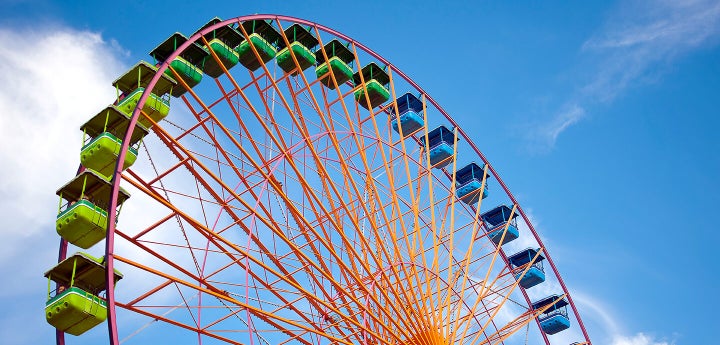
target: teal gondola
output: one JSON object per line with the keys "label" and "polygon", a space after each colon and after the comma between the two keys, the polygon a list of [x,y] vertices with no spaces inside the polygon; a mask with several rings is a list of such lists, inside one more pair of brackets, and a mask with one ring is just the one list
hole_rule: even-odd
{"label": "teal gondola", "polygon": [[[473,205],[479,201],[481,197],[481,189],[482,191],[482,199],[487,198],[488,194],[487,180],[489,179],[489,176],[484,176],[485,174],[484,168],[473,162],[456,171],[456,195],[460,200],[469,205]],[[485,185],[483,189],[483,178],[485,178]]]}
{"label": "teal gondola", "polygon": [[414,95],[408,92],[396,99],[397,111],[396,111],[395,107],[390,107],[390,115],[391,125],[392,129],[405,137],[411,135],[424,127],[423,103]]}
{"label": "teal gondola", "polygon": [[555,334],[567,329],[570,327],[570,320],[567,311],[568,302],[563,298],[561,299],[559,295],[552,295],[533,303],[532,305],[534,310],[542,309],[550,305],[550,307],[540,314],[537,318],[543,331],[544,332],[549,335]]}
{"label": "teal gondola", "polygon": [[[488,235],[492,242],[498,245],[505,244],[518,238],[519,236],[519,231],[517,227],[516,218],[518,216],[517,212],[512,212],[511,208],[505,205],[501,205],[480,215],[487,229]],[[502,244],[500,242],[502,238]]]}
{"label": "teal gondola", "polygon": [[454,151],[454,143],[459,139],[455,137],[454,133],[444,126],[440,126],[427,133],[427,146],[425,142],[425,136],[420,136],[420,145],[429,151],[430,165],[435,168],[442,168],[449,164],[452,160]]}
{"label": "teal gondola", "polygon": [[542,262],[545,258],[542,254],[538,254],[539,249],[527,248],[508,257],[508,261],[511,265],[511,269],[514,273],[516,280],[519,280],[519,285],[524,288],[528,289],[545,281],[546,278]]}

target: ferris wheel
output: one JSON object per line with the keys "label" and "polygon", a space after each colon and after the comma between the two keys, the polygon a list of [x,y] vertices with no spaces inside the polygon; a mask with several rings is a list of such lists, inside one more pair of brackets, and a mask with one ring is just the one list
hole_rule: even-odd
{"label": "ferris wheel", "polygon": [[[48,279],[47,321],[57,329],[57,344],[65,344],[65,333],[80,336],[106,322],[111,344],[157,341],[208,344],[522,344],[532,335],[548,344],[560,344],[559,334],[574,325],[580,329],[575,344],[591,344],[570,294],[549,254],[522,208],[466,132],[424,90],[387,60],[346,35],[307,20],[277,15],[254,15],[225,20],[214,18],[189,37],[176,32],[150,52],[150,61],[141,61],[113,82],[119,96],[80,127],[84,137],[78,174],[56,192],[60,198],[56,227],[61,238],[58,263],[44,274]],[[533,297],[539,285],[556,289],[555,293]],[[506,252],[520,238],[529,248]]]}

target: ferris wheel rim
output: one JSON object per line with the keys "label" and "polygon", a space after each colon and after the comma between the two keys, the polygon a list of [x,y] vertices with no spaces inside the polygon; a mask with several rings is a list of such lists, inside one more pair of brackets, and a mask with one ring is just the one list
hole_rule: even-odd
{"label": "ferris wheel rim", "polygon": [[[384,64],[391,67],[393,71],[426,97],[427,101],[431,104],[456,128],[458,132],[469,144],[472,149],[487,166],[492,176],[496,179],[512,202],[517,206],[518,212],[525,221],[530,231],[541,248],[545,247],[529,218],[494,168],[471,139],[443,108],[421,87],[398,68],[378,54],[361,43],[333,29],[311,21],[284,15],[266,14],[255,14],[257,15],[242,16],[222,21],[201,30],[193,35],[158,66],[158,71],[144,91],[131,117],[129,128],[125,136],[112,177],[112,198],[108,209],[115,209],[119,203],[117,199],[120,186],[120,177],[122,170],[122,163],[130,143],[129,139],[140,116],[140,109],[149,96],[154,86],[168,67],[170,62],[190,45],[194,43],[204,34],[217,28],[233,23],[238,23],[250,20],[271,20],[292,22],[309,25],[343,39],[351,43]],[[113,273],[115,225],[117,220],[116,212],[109,212],[109,224],[105,247],[105,254],[108,277]],[[110,278],[108,282],[108,327],[111,338],[111,344],[118,344],[116,319],[115,310],[114,281]],[[580,316],[570,294],[549,253],[545,251],[546,258],[565,294],[581,329],[587,343],[590,343],[588,335]],[[523,289],[522,291],[528,305],[532,303]],[[506,266],[508,266],[507,258],[502,250],[501,251]],[[546,334],[541,332],[547,344],[549,344]],[[60,257],[64,250],[61,242]]]}

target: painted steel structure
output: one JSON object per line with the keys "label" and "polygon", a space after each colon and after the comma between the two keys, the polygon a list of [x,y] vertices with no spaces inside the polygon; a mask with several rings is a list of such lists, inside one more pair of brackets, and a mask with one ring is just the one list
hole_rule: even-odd
{"label": "painted steel structure", "polygon": [[[502,246],[495,246],[482,234],[483,225],[478,216],[483,200],[476,205],[459,205],[454,197],[459,143],[455,141],[453,161],[443,170],[432,169],[427,150],[414,151],[423,135],[427,136],[430,117],[440,115],[471,150],[484,165],[481,195],[491,179],[497,182],[535,240],[559,284],[583,336],[582,345],[591,343],[574,302],[550,255],[521,206],[471,138],[431,96],[387,60],[350,37],[316,23],[292,17],[268,14],[239,17],[214,23],[198,31],[156,66],[158,71],[146,87],[132,115],[112,177],[113,195],[108,210],[108,230],[105,245],[109,344],[119,344],[117,306],[196,333],[200,344],[205,336],[233,344],[262,342],[266,333],[276,338],[269,343],[335,343],[436,344],[454,342],[465,344],[500,343],[532,321],[545,310],[534,310],[527,292],[517,284]],[[183,80],[169,64],[193,44],[208,45],[207,34],[231,25],[249,42],[251,32],[239,24],[251,21],[268,21],[277,26],[285,47],[291,44],[283,30],[293,24],[305,25],[322,46],[332,38],[346,42],[354,57],[354,69],[361,70],[361,57],[385,66],[392,96],[391,102],[365,110],[346,100],[362,89],[367,94],[367,81],[360,73],[358,85],[348,82],[349,91],[324,89],[309,73],[285,73],[276,79],[270,62],[262,64],[258,73],[249,72],[249,82],[242,84],[227,70],[214,52],[209,54],[224,71],[225,83],[214,80],[221,97],[206,100]],[[167,70],[187,92],[179,99],[196,120],[175,135],[153,121],[152,131],[178,161],[149,180],[122,166],[136,125],[143,116],[142,110],[156,83]],[[171,258],[161,255],[141,238],[172,219],[194,228],[207,239],[204,255],[206,260],[212,246],[230,259],[226,266],[206,275],[205,269],[194,272]],[[198,186],[198,206],[209,205],[204,198],[214,201],[232,221],[229,225],[245,229],[247,244],[239,244],[204,223],[168,200],[170,189],[156,185],[183,167],[192,173]],[[118,194],[122,180],[172,212],[134,235],[117,228]],[[397,115],[396,95],[395,86],[402,84],[421,97],[425,127],[409,139],[382,137],[377,118]],[[211,325],[200,326],[201,311],[214,316],[214,312],[203,309],[200,301],[192,307],[180,290],[186,288],[219,302],[216,309],[226,306],[227,315],[216,319],[217,324],[244,313],[248,342],[234,340],[228,333],[214,332]],[[112,273],[118,262],[166,281],[125,302],[117,299]],[[248,291],[264,284],[262,291],[285,306],[265,311],[266,303],[227,292],[209,278],[231,266],[244,273],[237,285]],[[144,300],[152,298],[171,285],[177,288],[193,321],[175,319],[137,305]],[[201,129],[207,134],[202,138],[215,150],[218,169],[214,171],[202,161],[207,157],[179,143]],[[115,252],[118,237],[152,256],[173,272],[160,270],[129,256]],[[514,319],[499,324],[496,316],[518,288],[527,308]],[[297,153],[314,160],[318,181],[312,180],[303,173],[311,165],[261,153],[284,147],[282,154]],[[234,132],[212,111],[221,103],[227,104],[241,128]],[[305,239],[285,236],[291,227],[271,218],[279,212],[295,220]],[[270,230],[281,244],[262,242],[245,221],[250,216],[252,224]],[[243,192],[224,184],[220,162],[245,184]],[[317,128],[326,128],[324,133],[310,133],[302,107],[317,110]],[[264,129],[265,148],[257,142],[240,143],[237,138],[251,137],[258,129]],[[357,186],[361,179],[346,178],[345,186],[335,185],[330,176],[347,176],[364,174],[366,186]],[[259,198],[276,196],[280,211],[268,210]],[[380,240],[365,236],[366,223],[377,221],[376,214],[386,223],[369,227]],[[287,124],[273,118],[276,104],[289,115]],[[334,130],[332,116],[346,116],[345,129]],[[68,242],[61,239],[58,263],[67,257]],[[486,269],[484,279],[478,279],[469,272],[476,265]],[[256,128],[246,128],[243,116],[257,116]],[[263,185],[244,179],[248,172],[262,177]],[[304,270],[313,282],[297,282],[294,277]],[[251,169],[232,164],[241,161],[232,154],[240,154]],[[282,133],[303,139],[286,144]],[[457,260],[454,246],[464,248],[464,256]],[[470,220],[454,228],[461,213]],[[65,344],[64,333],[57,331],[57,344]],[[262,99],[261,104],[251,102],[246,92]],[[384,195],[378,188],[380,179],[388,184]],[[254,206],[245,201],[247,192],[258,202]],[[295,171],[294,180],[289,181],[281,173]],[[273,328],[273,332],[256,329],[254,323]],[[315,148],[322,138],[330,141],[325,148]],[[282,163],[286,170],[277,172],[269,167]],[[194,248],[186,237],[187,248],[195,261]],[[357,152],[341,151],[347,141]],[[353,165],[354,161],[363,162],[366,172]],[[355,192],[355,199],[344,199],[344,193]],[[288,250],[285,256],[271,254],[279,249]],[[431,205],[421,207],[421,199],[428,197]],[[456,233],[470,244],[452,240]],[[445,213],[437,223],[436,207]],[[448,194],[442,200],[433,200],[433,193],[440,195]],[[545,333],[539,332],[547,345],[552,343]],[[364,145],[367,141],[376,143],[380,149]],[[271,272],[275,280],[258,276]],[[498,257],[505,267],[494,266]],[[300,133],[289,134],[286,125]],[[333,106],[342,108],[341,112],[332,113]],[[345,225],[357,231],[345,233]],[[382,156],[381,163],[369,154]],[[312,208],[316,215],[304,216]],[[468,294],[476,297],[474,301],[467,301]],[[374,130],[365,133],[363,125]],[[243,218],[241,210],[252,215]],[[236,200],[242,205],[228,206]],[[251,48],[259,61],[258,50]],[[404,224],[407,216],[413,224]],[[292,59],[300,66],[293,52]]]}

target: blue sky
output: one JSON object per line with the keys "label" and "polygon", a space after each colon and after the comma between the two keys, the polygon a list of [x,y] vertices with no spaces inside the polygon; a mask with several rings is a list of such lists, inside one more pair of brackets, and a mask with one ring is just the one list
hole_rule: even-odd
{"label": "blue sky", "polygon": [[192,2],[158,2],[121,5],[91,1],[9,1],[0,4],[0,153],[4,163],[0,169],[1,218],[0,271],[5,277],[0,300],[5,309],[0,317],[0,334],[14,344],[51,343],[52,329],[42,321],[44,282],[40,277],[57,256],[53,225],[56,188],[74,172],[79,141],[78,125],[115,94],[108,83],[174,31],[191,33],[213,16],[227,18],[256,13],[277,13],[308,19],[343,32],[381,54],[416,81],[441,104],[474,139],[533,218],[578,304],[595,343],[620,345],[713,343],[717,337],[710,333],[720,325],[716,293],[720,290],[719,270],[712,264],[720,238],[711,220],[720,202],[720,140],[716,134],[720,119],[720,1],[528,2],[513,3],[478,1],[255,2],[250,5],[239,1],[213,6]]}

